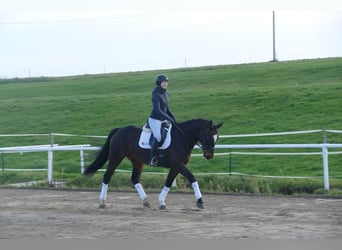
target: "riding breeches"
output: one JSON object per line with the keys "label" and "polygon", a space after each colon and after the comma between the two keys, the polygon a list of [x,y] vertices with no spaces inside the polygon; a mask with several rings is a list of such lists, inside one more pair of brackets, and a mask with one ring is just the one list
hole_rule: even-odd
{"label": "riding breeches", "polygon": [[159,143],[161,140],[161,129],[162,121],[156,119],[150,118],[148,118],[148,122],[154,136],[157,140]]}

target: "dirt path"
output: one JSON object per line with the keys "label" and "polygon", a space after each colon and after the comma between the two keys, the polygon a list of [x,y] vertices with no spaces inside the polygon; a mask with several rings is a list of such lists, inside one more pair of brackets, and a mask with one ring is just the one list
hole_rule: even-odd
{"label": "dirt path", "polygon": [[0,239],[32,238],[36,239],[43,238],[53,239],[78,238],[131,238],[146,239],[150,238],[159,239],[219,238],[282,239],[302,238],[307,239],[321,238],[325,239],[342,238],[342,199],[308,198],[256,196],[220,195],[204,194],[205,209],[200,210],[195,207],[194,198],[192,194],[169,193],[167,200],[167,210],[159,210],[157,201],[158,193],[149,194],[149,199],[152,204],[152,209],[145,208],[141,205],[137,194],[133,192],[108,192],[107,209],[98,209],[98,192],[46,190],[10,189],[0,189]]}

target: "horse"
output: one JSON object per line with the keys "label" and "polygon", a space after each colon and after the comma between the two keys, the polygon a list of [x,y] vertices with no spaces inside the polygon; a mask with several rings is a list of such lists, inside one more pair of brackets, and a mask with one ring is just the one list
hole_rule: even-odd
{"label": "horse", "polygon": [[[173,124],[171,131],[171,142],[169,147],[162,151],[158,149],[158,166],[170,169],[164,186],[159,195],[159,209],[166,209],[166,197],[171,187],[174,180],[179,173],[187,178],[193,189],[197,208],[204,208],[203,204],[202,195],[197,180],[191,172],[186,166],[190,158],[192,150],[196,144],[203,150],[203,157],[209,160],[213,158],[215,145],[218,139],[218,130],[223,124],[223,122],[217,125],[210,120],[202,119],[193,119],[188,121]],[[140,178],[143,170],[144,164],[149,164],[150,153],[150,149],[144,149],[139,146],[138,143],[142,128],[136,126],[130,125],[125,127],[112,129],[108,135],[105,143],[97,157],[85,170],[83,175],[87,176],[91,176],[108,161],[108,166],[103,176],[103,181],[100,196],[100,203],[99,208],[105,208],[105,204],[107,196],[108,185],[116,169],[122,160],[126,157],[131,161],[133,169],[131,176],[131,180],[144,206],[149,208],[150,206],[147,196],[140,182]]]}

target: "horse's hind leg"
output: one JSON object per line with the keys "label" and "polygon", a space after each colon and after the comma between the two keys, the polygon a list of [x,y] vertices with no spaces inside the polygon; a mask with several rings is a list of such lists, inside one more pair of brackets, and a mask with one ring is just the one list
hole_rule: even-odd
{"label": "horse's hind leg", "polygon": [[109,163],[106,172],[104,173],[102,186],[100,196],[100,203],[99,208],[105,208],[105,203],[107,196],[108,185],[113,174],[114,174],[115,170],[121,161],[122,161],[123,157],[122,157],[118,159],[109,159]]}
{"label": "horse's hind leg", "polygon": [[105,208],[105,203],[107,196],[108,184],[102,183],[102,186],[100,196],[100,203],[99,208]]}

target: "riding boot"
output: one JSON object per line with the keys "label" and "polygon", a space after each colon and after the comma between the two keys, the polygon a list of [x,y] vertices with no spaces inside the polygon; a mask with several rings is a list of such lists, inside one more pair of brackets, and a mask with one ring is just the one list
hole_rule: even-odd
{"label": "riding boot", "polygon": [[151,144],[150,159],[150,165],[152,166],[156,166],[158,165],[157,156],[156,157],[157,150],[159,143],[157,139],[154,139],[152,145]]}

